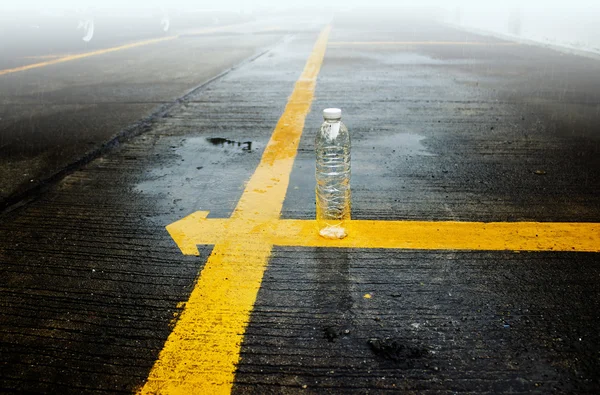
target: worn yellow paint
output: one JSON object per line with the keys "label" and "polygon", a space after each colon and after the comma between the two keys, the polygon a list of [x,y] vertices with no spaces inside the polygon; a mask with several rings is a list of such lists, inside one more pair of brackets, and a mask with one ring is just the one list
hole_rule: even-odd
{"label": "worn yellow paint", "polygon": [[[0,70],[0,75],[15,73],[62,63],[85,58],[133,48],[148,45],[180,38],[182,35],[174,35],[170,36],[135,42],[119,46],[87,52],[76,54],[63,54],[65,55],[56,54],[22,57],[25,59],[49,59],[49,60],[8,69]],[[183,34],[186,37],[198,35],[204,35],[216,32],[232,30],[236,25],[221,26],[196,30],[188,31]],[[279,27],[271,27],[261,31],[272,31],[281,30]]]}
{"label": "worn yellow paint", "polygon": [[253,30],[246,25],[232,24],[234,25],[228,25],[220,26],[212,28],[208,28],[197,30],[188,30],[181,34],[181,36],[187,37],[204,35],[219,32],[240,32],[245,29],[249,29],[246,32],[255,34],[258,33],[270,32],[283,30],[282,26],[270,26],[263,28]]}
{"label": "worn yellow paint", "polygon": [[[550,251],[600,252],[600,223],[495,222],[489,223],[475,222],[378,221],[362,220],[353,220],[348,222],[349,236],[340,240],[326,240],[318,235],[316,221],[312,220],[285,220],[264,222],[252,229],[251,233],[275,246],[367,248],[398,249],[449,250],[471,250]],[[197,212],[168,226],[171,235],[185,255],[198,255],[197,245],[213,245],[233,235],[224,231],[231,226],[228,219],[204,219],[209,212]],[[246,229],[238,231],[238,237],[242,237]]]}
{"label": "worn yellow paint", "polygon": [[[263,231],[279,218],[297,148],[313,98],[317,77],[324,55],[330,30],[329,25],[321,33],[268,144],[265,148],[261,161],[246,187],[231,218],[220,223],[219,238],[179,319],[150,373],[141,393],[195,394],[207,394],[230,393],[242,339],[271,253],[270,232]],[[176,226],[167,226],[168,230],[174,238],[187,238],[187,231]],[[187,218],[197,222],[205,222],[206,213],[197,213]],[[197,254],[195,246],[185,246],[185,253]]]}
{"label": "worn yellow paint", "polygon": [[52,55],[48,55],[30,56],[24,56],[23,59],[53,59],[62,57],[69,56],[69,54],[50,54]]}
{"label": "worn yellow paint", "polygon": [[178,38],[178,36],[169,36],[160,38],[135,42],[124,45],[77,54],[69,55],[46,61],[27,65],[21,66],[15,68],[0,70],[0,75],[15,73],[62,63],[85,58],[114,52],[128,49],[152,44],[172,40]]}
{"label": "worn yellow paint", "polygon": [[423,46],[427,45],[440,46],[516,46],[520,43],[512,42],[491,42],[447,41],[354,41],[350,42],[340,41],[333,41],[328,45],[333,46],[409,46]]}

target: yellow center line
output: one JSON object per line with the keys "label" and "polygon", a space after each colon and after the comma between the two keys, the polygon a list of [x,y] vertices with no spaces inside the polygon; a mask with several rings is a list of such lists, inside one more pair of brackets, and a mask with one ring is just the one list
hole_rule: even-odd
{"label": "yellow center line", "polygon": [[[348,225],[349,236],[341,240],[326,240],[318,235],[316,221],[287,219],[269,221],[251,229],[252,234],[276,246],[368,248],[398,249],[447,250],[571,251],[580,252],[600,252],[600,223],[550,223],[528,222],[452,222],[351,220]],[[198,211],[168,226],[167,230],[185,255],[198,255],[197,245],[213,245],[233,236],[232,231],[224,231],[232,226],[229,219],[206,219],[208,212]],[[231,229],[241,237],[246,230]]]}
{"label": "yellow center line", "polygon": [[178,36],[170,36],[166,37],[142,41],[132,43],[114,47],[88,52],[78,54],[68,55],[59,58],[37,63],[21,66],[15,68],[0,70],[0,76],[2,75],[24,71],[48,66],[85,58],[114,52],[128,49],[172,40],[178,38]]}
{"label": "yellow center line", "polygon": [[323,59],[331,26],[327,26],[321,33],[268,144],[265,149],[261,161],[246,187],[232,216],[220,231],[223,236],[215,246],[207,261],[184,309],[140,392],[145,393],[209,394],[230,393],[232,386],[242,340],[272,249],[268,232],[256,232],[279,218],[306,116],[310,110],[317,78]]}
{"label": "yellow center line", "polygon": [[368,46],[386,45],[395,46],[422,46],[426,45],[443,46],[458,46],[462,45],[469,46],[516,46],[520,43],[512,42],[480,42],[458,41],[353,41],[355,42],[347,41],[332,41],[328,46],[350,46],[354,45],[363,46],[361,45]]}

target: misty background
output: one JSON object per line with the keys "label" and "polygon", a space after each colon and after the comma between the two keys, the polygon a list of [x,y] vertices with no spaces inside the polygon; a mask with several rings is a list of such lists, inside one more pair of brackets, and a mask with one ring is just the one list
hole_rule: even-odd
{"label": "misty background", "polygon": [[198,25],[204,26],[222,24],[227,24],[229,20],[239,23],[240,19],[249,20],[257,16],[301,13],[305,15],[315,14],[333,16],[337,13],[357,9],[374,12],[384,9],[388,16],[390,12],[411,13],[481,33],[488,33],[507,38],[517,38],[529,41],[600,54],[600,2],[588,0],[562,1],[535,1],[525,2],[512,0],[491,4],[470,0],[443,1],[439,0],[409,1],[371,0],[367,2],[363,0],[306,0],[301,2],[264,0],[243,1],[239,0],[222,0],[217,2],[182,0],[137,0],[129,1],[107,0],[61,0],[55,1],[28,0],[3,2],[0,6],[0,40],[5,44],[13,44],[20,38],[25,41],[36,30],[59,31],[66,35],[72,34],[78,39],[90,41],[89,27],[94,23],[96,38],[101,32],[103,25],[112,31],[121,30],[147,31],[148,35],[168,33]]}

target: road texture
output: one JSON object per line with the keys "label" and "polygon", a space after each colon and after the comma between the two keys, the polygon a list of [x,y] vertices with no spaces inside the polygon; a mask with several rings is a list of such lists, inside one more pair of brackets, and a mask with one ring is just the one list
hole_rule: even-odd
{"label": "road texture", "polygon": [[[0,206],[4,208],[43,187],[56,175],[62,176],[66,167],[91,159],[101,152],[104,145],[150,123],[154,117],[163,113],[177,99],[229,69],[259,54],[289,35],[290,23],[266,19],[228,25],[189,28],[160,35],[149,36],[143,31],[137,35],[100,37],[93,40],[84,48],[57,35],[48,37],[34,48],[10,46],[3,51],[3,66],[0,74]],[[44,52],[43,43],[58,51],[52,54]]]}
{"label": "road texture", "polygon": [[[600,100],[599,61],[480,36],[427,21],[361,14],[339,14],[330,26],[302,30],[264,54],[186,96],[140,134],[70,173],[34,200],[2,215],[0,225],[0,388],[6,392],[98,393],[102,392],[187,393],[594,393],[600,391],[600,226]],[[340,106],[352,137],[352,215],[359,233],[329,244],[307,231],[315,214],[313,138],[321,122],[321,108]]]}

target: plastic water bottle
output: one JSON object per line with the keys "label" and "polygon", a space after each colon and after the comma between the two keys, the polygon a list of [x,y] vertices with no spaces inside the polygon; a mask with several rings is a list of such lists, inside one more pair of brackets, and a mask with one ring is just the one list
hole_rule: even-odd
{"label": "plastic water bottle", "polygon": [[349,133],[346,127],[341,121],[341,110],[336,108],[330,108],[323,111],[324,121],[316,137],[316,217],[320,235],[326,238],[335,239],[340,239],[347,236],[347,223],[350,219],[350,200],[351,196],[350,189],[350,150],[351,146]]}

